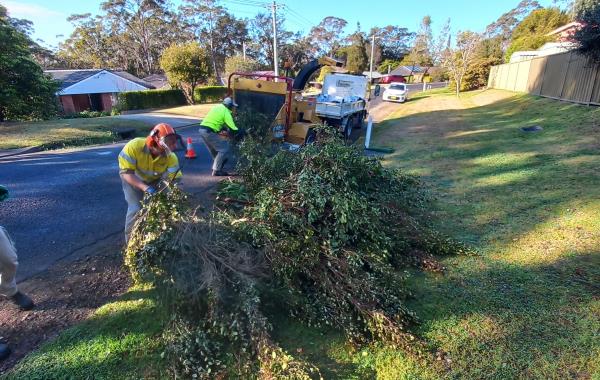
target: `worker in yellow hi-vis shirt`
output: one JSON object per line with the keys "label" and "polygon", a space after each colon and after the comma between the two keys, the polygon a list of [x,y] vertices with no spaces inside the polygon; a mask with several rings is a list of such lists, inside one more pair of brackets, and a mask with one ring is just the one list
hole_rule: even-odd
{"label": "worker in yellow hi-vis shirt", "polygon": [[125,236],[128,241],[137,214],[141,207],[141,203],[145,193],[152,195],[157,192],[156,186],[161,179],[176,179],[182,176],[177,157],[174,152],[177,142],[177,136],[173,128],[169,124],[161,123],[153,128],[149,136],[145,138],[136,138],[128,142],[120,153],[118,158],[123,190],[128,207],[125,224]]}

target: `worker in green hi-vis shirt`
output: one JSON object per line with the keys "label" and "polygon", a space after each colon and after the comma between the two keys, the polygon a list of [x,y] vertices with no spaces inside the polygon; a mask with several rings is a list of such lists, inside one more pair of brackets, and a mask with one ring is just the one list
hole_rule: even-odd
{"label": "worker in green hi-vis shirt", "polygon": [[234,133],[239,131],[233,120],[232,109],[238,105],[228,96],[222,103],[212,108],[204,118],[201,123],[199,131],[200,135],[203,140],[213,159],[212,172],[212,176],[228,176],[229,174],[222,169],[227,160],[227,156],[230,150],[229,135],[228,130]]}

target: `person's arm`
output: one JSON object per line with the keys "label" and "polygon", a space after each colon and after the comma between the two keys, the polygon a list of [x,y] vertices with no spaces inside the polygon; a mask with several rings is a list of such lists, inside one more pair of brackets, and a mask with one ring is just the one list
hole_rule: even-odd
{"label": "person's arm", "polygon": [[224,120],[225,123],[230,130],[237,132],[239,130],[238,129],[234,122],[231,111],[226,109],[225,111]]}
{"label": "person's arm", "polygon": [[150,186],[145,183],[134,174],[136,173],[132,170],[124,170],[126,171],[121,171],[120,174],[121,178],[127,183],[133,187],[138,189],[143,192],[145,192],[152,186]]}
{"label": "person's arm", "polygon": [[176,182],[177,184],[181,179],[182,175],[183,175],[180,167],[179,166],[178,158],[177,157],[173,152],[169,157],[168,163],[167,172],[168,179]]}

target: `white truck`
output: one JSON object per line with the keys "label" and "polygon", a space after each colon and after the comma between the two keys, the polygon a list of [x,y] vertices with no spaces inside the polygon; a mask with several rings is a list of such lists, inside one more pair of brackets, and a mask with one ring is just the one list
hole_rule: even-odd
{"label": "white truck", "polygon": [[316,109],[316,114],[321,120],[329,125],[337,126],[347,139],[349,138],[353,129],[362,127],[363,122],[367,114],[367,103],[369,87],[367,77],[354,75],[333,73],[325,76],[321,94],[317,96]]}

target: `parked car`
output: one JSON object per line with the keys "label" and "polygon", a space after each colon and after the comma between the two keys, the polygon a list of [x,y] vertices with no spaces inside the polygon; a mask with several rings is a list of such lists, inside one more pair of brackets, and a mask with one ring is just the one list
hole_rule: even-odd
{"label": "parked car", "polygon": [[383,100],[386,101],[398,102],[402,103],[406,101],[408,90],[405,83],[392,82],[383,94]]}
{"label": "parked car", "polygon": [[406,79],[401,75],[386,75],[382,76],[379,82],[379,84],[390,84],[394,82],[399,83],[405,83]]}

